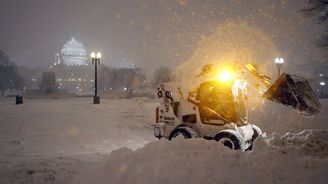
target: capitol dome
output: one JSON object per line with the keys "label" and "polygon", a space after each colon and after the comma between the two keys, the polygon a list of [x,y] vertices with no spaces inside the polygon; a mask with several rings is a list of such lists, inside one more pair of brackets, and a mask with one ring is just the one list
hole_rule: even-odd
{"label": "capitol dome", "polygon": [[66,42],[63,47],[60,53],[61,59],[62,62],[67,65],[87,65],[87,53],[85,48],[83,44],[74,36],[72,36],[71,39]]}

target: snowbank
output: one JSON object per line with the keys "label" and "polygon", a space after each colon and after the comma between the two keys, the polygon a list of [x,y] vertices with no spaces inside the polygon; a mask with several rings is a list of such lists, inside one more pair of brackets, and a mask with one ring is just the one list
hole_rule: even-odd
{"label": "snowbank", "polygon": [[233,151],[224,147],[213,141],[207,141],[202,139],[188,140],[181,139],[170,142],[166,140],[162,140],[148,144],[143,148],[134,151],[124,148],[118,150],[111,153],[103,164],[93,171],[89,171],[81,178],[77,179],[76,183],[97,183],[95,184],[116,183],[327,183],[328,179],[327,171],[328,167],[328,156],[327,152],[328,136],[328,131],[312,130],[306,130],[298,134],[288,133],[282,136],[275,134],[270,139],[261,139],[256,143],[255,150],[248,152]]}
{"label": "snowbank", "polygon": [[274,133],[272,138],[268,140],[269,145],[282,149],[286,150],[289,149],[295,149],[306,155],[308,155],[323,158],[327,158],[328,156],[328,131],[322,130],[303,130],[302,132],[296,133],[291,133],[289,132],[282,136],[276,133]]}

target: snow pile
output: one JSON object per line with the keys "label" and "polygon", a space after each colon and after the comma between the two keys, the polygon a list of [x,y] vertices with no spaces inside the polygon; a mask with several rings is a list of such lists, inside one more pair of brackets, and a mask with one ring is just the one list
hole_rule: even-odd
{"label": "snow pile", "polygon": [[277,147],[281,149],[297,149],[307,155],[319,157],[328,157],[328,132],[324,130],[303,130],[302,132],[298,133],[291,133],[289,132],[282,136],[276,133],[274,133],[272,138],[268,141],[270,145]]}
{"label": "snow pile", "polygon": [[3,184],[39,184],[58,184],[67,183],[73,179],[74,175],[79,173],[86,168],[86,164],[82,161],[74,158],[62,157],[55,157],[55,158],[23,160],[15,162],[15,164],[8,162],[1,162],[0,173],[0,183]]}
{"label": "snow pile", "polygon": [[256,143],[254,151],[250,152],[233,151],[221,145],[214,141],[209,141],[201,139],[187,140],[180,139],[170,142],[166,140],[162,140],[148,144],[143,148],[134,151],[124,148],[115,151],[110,154],[105,162],[95,170],[89,171],[74,182],[79,183],[94,183],[99,184],[112,183],[325,183],[328,179],[327,171],[328,167],[327,142],[328,131],[307,130],[297,134],[289,133],[283,136],[276,134],[271,138],[266,140],[261,139]]}

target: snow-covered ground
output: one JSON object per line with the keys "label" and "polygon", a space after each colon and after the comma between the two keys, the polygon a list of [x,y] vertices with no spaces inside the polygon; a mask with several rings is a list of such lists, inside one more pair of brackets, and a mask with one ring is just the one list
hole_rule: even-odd
{"label": "snow-covered ground", "polygon": [[[225,183],[229,184],[244,183],[287,183],[285,184],[296,183],[300,184],[305,183],[320,183],[325,184],[328,180],[328,175],[327,171],[328,167],[328,132],[314,131],[304,132],[311,138],[303,139],[298,135],[294,136],[288,141],[292,142],[287,145],[281,142],[279,137],[267,143],[263,140],[257,143],[255,151],[247,152],[233,151],[220,145],[213,141],[207,141],[202,139],[192,140],[176,140],[172,142],[165,140],[148,144],[143,148],[136,151],[132,151],[125,148],[115,151],[109,155],[106,161],[96,168],[86,171],[82,178],[77,179],[76,183],[86,184],[91,183],[99,184],[118,183],[189,183]],[[302,144],[295,144],[296,140],[305,142]],[[318,140],[316,136],[320,136]]]}
{"label": "snow-covered ground", "polygon": [[0,103],[0,184],[13,183],[69,183],[74,175],[88,163],[93,163],[112,151],[121,147],[127,147],[131,149],[136,149],[141,147],[149,142],[154,140],[151,124],[154,120],[154,109],[157,104],[147,99],[142,98],[127,100],[102,100],[100,105],[92,105],[92,98],[77,98],[61,100],[25,99],[24,105],[14,105],[14,98],[1,98]]}
{"label": "snow-covered ground", "polygon": [[76,98],[61,100],[26,99],[23,105],[13,105],[14,98],[0,98],[0,183],[81,183],[85,184],[90,183],[328,183],[328,100],[321,101],[323,106],[321,113],[315,116],[306,118],[283,106],[268,102],[262,107],[250,112],[250,120],[261,127],[267,133],[267,137],[258,141],[253,152],[247,152],[231,151],[214,142],[201,139],[191,140],[178,140],[171,142],[154,139],[151,125],[154,119],[154,110],[156,102],[149,99],[141,98],[126,100],[102,100],[101,105],[93,105],[91,98]]}

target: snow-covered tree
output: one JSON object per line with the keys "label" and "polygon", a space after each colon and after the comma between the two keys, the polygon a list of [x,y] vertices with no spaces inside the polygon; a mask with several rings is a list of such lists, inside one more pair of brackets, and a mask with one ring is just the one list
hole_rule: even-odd
{"label": "snow-covered tree", "polygon": [[162,66],[160,66],[153,74],[153,84],[156,86],[160,84],[161,83],[165,82],[169,82],[171,79],[171,70],[169,68]]}
{"label": "snow-covered tree", "polygon": [[141,68],[112,68],[102,65],[99,71],[99,82],[100,90],[109,89],[109,88],[118,89],[122,89],[126,88],[126,90],[131,90],[139,87],[142,86],[143,82],[145,79],[145,75],[141,72]]}

